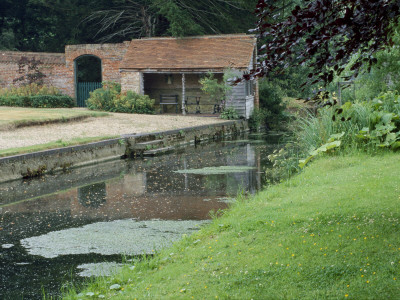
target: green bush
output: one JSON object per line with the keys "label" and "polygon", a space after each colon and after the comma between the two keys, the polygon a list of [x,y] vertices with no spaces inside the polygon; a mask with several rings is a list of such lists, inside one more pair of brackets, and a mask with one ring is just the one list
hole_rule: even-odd
{"label": "green bush", "polygon": [[101,88],[97,89],[92,92],[90,92],[90,97],[86,100],[86,104],[89,109],[94,110],[98,110],[111,111],[113,104],[112,106],[113,97],[118,94],[114,94],[112,90]]}
{"label": "green bush", "polygon": [[340,153],[350,153],[360,151],[364,151],[370,153],[374,153],[387,150],[392,151],[398,151],[400,148],[400,95],[392,92],[387,92],[370,101],[355,101],[354,103],[348,102],[339,107],[326,107],[319,109],[318,114],[300,118],[295,121],[291,126],[292,130],[293,142],[285,146],[283,150],[279,151],[268,157],[274,165],[274,169],[282,174],[292,174],[302,168],[313,158],[321,154],[330,155]]}
{"label": "green bush", "polygon": [[32,84],[19,86],[15,86],[8,88],[4,88],[0,89],[0,105],[3,106],[31,107],[49,108],[68,107],[73,107],[75,103],[71,97],[64,95],[62,95],[58,89],[52,86],[40,85],[33,83]]}
{"label": "green bush", "polygon": [[64,95],[47,95],[25,96],[12,95],[8,96],[0,96],[0,106],[7,106],[24,107],[47,108],[74,107],[75,102],[71,97]]}
{"label": "green bush", "polygon": [[149,98],[147,95],[140,95],[129,90],[126,94],[120,94],[114,97],[112,102],[113,106],[112,111],[117,112],[133,113],[146,114],[154,114],[154,100]]}
{"label": "green bush", "polygon": [[38,96],[34,96],[30,97],[30,103],[32,107],[39,108],[69,108],[74,107],[75,103],[74,99],[68,96],[64,95],[36,95]]}
{"label": "green bush", "polygon": [[260,80],[259,85],[260,108],[264,108],[268,110],[273,114],[279,115],[282,114],[285,109],[285,106],[283,102],[283,98],[284,94],[282,90],[278,85],[274,85],[271,81],[265,80]]}
{"label": "green bush", "polygon": [[264,110],[264,115],[265,119],[264,122],[267,128],[272,129],[278,129],[282,126],[282,121],[287,121],[287,116],[285,112],[286,107],[283,101],[284,94],[280,87],[269,80],[264,79],[259,81],[259,87],[260,109]]}
{"label": "green bush", "polygon": [[101,110],[115,112],[128,113],[132,113],[153,114],[155,110],[154,105],[154,100],[149,98],[147,95],[140,95],[131,91],[126,92],[128,93],[121,93],[121,85],[116,83],[108,83],[103,83],[103,87],[94,91],[90,93],[90,97],[87,101],[87,108],[94,110]]}
{"label": "green bush", "polygon": [[3,96],[25,96],[46,95],[61,95],[61,93],[56,87],[52,86],[43,85],[39,85],[35,83],[31,83],[31,84],[22,85],[18,86],[14,86],[3,88],[0,89],[0,97]]}
{"label": "green bush", "polygon": [[248,121],[250,130],[254,131],[258,131],[265,123],[267,118],[270,113],[269,111],[265,109],[261,109],[255,108]]}
{"label": "green bush", "polygon": [[21,96],[15,95],[12,95],[8,96],[0,96],[0,105],[3,106],[12,106],[25,107],[29,107],[30,105],[30,97],[28,96]]}
{"label": "green bush", "polygon": [[344,104],[339,108],[326,108],[320,109],[318,116],[300,119],[299,124],[296,130],[296,135],[300,144],[306,149],[314,150],[327,143],[332,135],[344,133],[341,139],[342,145],[341,150],[363,149],[369,151],[375,151],[386,148],[396,150],[400,147],[400,96],[391,92],[383,94],[371,101],[357,101],[354,103],[348,102]]}
{"label": "green bush", "polygon": [[299,89],[299,85],[304,82],[308,74],[312,71],[307,67],[298,66],[296,67],[285,68],[284,73],[280,74],[273,73],[273,75],[269,75],[268,79],[272,85],[279,88],[283,94],[283,96],[305,99],[312,96],[314,87],[307,85]]}
{"label": "green bush", "polygon": [[224,119],[231,120],[239,119],[239,116],[236,111],[233,107],[226,107],[223,111],[220,116],[220,118]]}

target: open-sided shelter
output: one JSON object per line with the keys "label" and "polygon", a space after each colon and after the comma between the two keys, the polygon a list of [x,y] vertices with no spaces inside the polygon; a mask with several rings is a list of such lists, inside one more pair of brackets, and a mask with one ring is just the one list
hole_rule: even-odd
{"label": "open-sided shelter", "polygon": [[[97,78],[101,81],[113,81],[121,83],[122,91],[132,90],[141,94],[146,94],[153,98],[160,112],[171,112],[182,113],[189,112],[211,113],[215,111],[217,105],[221,104],[219,99],[212,99],[201,90],[200,79],[207,74],[211,73],[222,82],[224,72],[229,70],[239,76],[255,68],[256,58],[256,40],[254,36],[243,34],[227,35],[202,36],[181,38],[148,38],[138,39],[117,44],[101,44],[67,45],[65,49],[65,54],[14,52],[0,52],[0,86],[5,87],[13,84],[13,78],[18,77],[18,61],[21,57],[25,57],[42,61],[42,72],[46,75],[45,83],[59,88],[65,93],[77,99],[77,106],[84,106],[89,91],[99,87],[99,82],[86,82],[82,74],[80,61],[88,57],[97,59],[100,65]],[[245,81],[232,87],[226,98],[226,106],[235,108],[239,115],[248,118],[254,107],[258,105],[258,90],[256,82]],[[57,57],[57,62],[47,59],[47,57]]]}

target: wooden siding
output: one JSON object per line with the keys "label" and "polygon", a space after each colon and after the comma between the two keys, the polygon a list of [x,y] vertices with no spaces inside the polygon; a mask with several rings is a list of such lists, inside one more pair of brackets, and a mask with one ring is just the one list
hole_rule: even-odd
{"label": "wooden siding", "polygon": [[243,82],[233,87],[227,98],[226,107],[232,107],[237,111],[238,115],[247,119],[249,118],[254,108],[254,96],[247,96],[246,93],[246,83]]}

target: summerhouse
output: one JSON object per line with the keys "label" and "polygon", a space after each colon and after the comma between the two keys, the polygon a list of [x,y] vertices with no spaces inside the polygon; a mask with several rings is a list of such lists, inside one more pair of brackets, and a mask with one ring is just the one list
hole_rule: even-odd
{"label": "summerhouse", "polygon": [[155,100],[161,112],[181,112],[214,113],[218,111],[221,104],[226,106],[235,108],[239,115],[248,118],[253,110],[255,103],[258,99],[256,82],[246,81],[231,87],[223,102],[219,99],[212,99],[201,90],[200,79],[210,73],[222,83],[224,72],[229,72],[239,77],[244,73],[248,72],[255,67],[256,49],[256,41],[254,36],[244,35],[219,35],[217,36],[207,36],[183,38],[152,38],[132,40],[120,66],[122,90],[134,90],[139,93],[148,95]]}
{"label": "summerhouse", "polygon": [[202,91],[199,80],[210,73],[221,82],[223,82],[223,74],[228,71],[239,77],[255,68],[256,58],[256,38],[251,35],[241,34],[227,35],[202,36],[181,38],[145,38],[114,44],[97,44],[67,45],[64,53],[44,53],[0,51],[0,87],[6,87],[14,84],[14,79],[20,76],[21,60],[35,62],[39,67],[41,72],[45,74],[44,83],[56,87],[66,94],[75,98],[77,106],[86,106],[85,100],[89,97],[89,92],[100,87],[102,82],[109,81],[121,83],[122,91],[132,90],[138,93],[148,95],[155,100],[157,111],[161,113],[217,113],[222,105],[235,108],[240,116],[248,118],[254,107],[258,105],[258,88],[256,82],[244,81],[232,87],[228,92],[223,103],[221,99],[213,99]]}

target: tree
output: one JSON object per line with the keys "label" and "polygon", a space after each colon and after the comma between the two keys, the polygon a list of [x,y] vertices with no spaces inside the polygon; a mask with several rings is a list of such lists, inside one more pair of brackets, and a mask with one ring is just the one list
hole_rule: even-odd
{"label": "tree", "polygon": [[114,6],[114,1],[102,0],[1,0],[0,8],[0,49],[7,50],[58,52],[63,52],[66,44],[88,43],[92,43],[96,42],[94,37],[98,28],[90,28],[84,27],[81,21],[87,17],[92,11],[101,9],[105,10]]}
{"label": "tree", "polygon": [[250,28],[255,21],[253,11],[257,0],[200,0],[122,0],[116,1],[113,9],[94,11],[85,21],[98,29],[96,36],[103,42],[117,37],[134,38],[170,35],[180,37],[194,35],[226,33],[245,32]]}
{"label": "tree", "polygon": [[153,0],[127,0],[125,1],[119,1],[116,6],[111,9],[100,10],[93,12],[85,19],[85,23],[98,28],[96,35],[99,39],[100,42],[110,41],[116,37],[119,38],[128,36],[143,37],[150,37],[155,35],[156,27],[160,21],[157,14],[157,11],[153,4]]}
{"label": "tree", "polygon": [[393,32],[398,23],[400,12],[400,0],[378,0],[374,1],[358,0],[304,0],[304,6],[296,6],[288,16],[282,16],[282,1],[278,5],[272,0],[259,0],[256,9],[256,13],[258,18],[257,27],[254,31],[264,42],[259,52],[259,66],[255,71],[245,77],[245,79],[264,76],[270,72],[277,73],[292,65],[310,66],[311,71],[308,75],[308,81],[304,84],[313,84],[319,82],[327,84],[333,81],[335,75],[340,75],[351,60],[352,64],[350,68],[352,75],[344,76],[347,80],[358,75],[362,67],[366,66],[367,72],[377,59],[372,55],[380,50],[389,49],[393,44]]}

